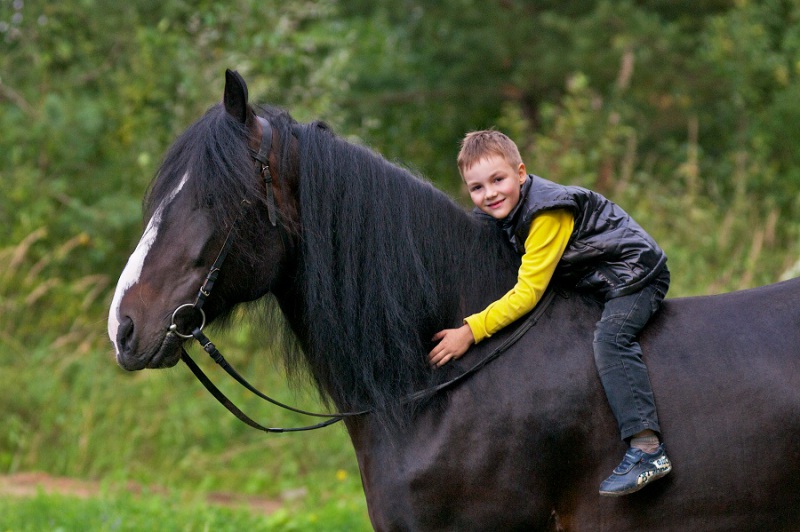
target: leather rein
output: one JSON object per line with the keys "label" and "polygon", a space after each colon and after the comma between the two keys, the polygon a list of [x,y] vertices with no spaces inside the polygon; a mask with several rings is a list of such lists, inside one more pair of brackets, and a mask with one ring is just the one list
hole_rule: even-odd
{"label": "leather rein", "polygon": [[[210,295],[224,263],[232,247],[234,233],[238,224],[238,218],[229,230],[222,247],[204,280],[193,303],[182,304],[175,309],[166,335],[178,337],[185,340],[194,338],[212,359],[243,387],[258,397],[278,407],[307,416],[325,418],[321,423],[298,427],[267,427],[255,421],[243,412],[216,387],[189,355],[181,346],[181,359],[209,392],[231,413],[250,427],[269,433],[298,432],[319,429],[341,421],[345,418],[369,414],[373,409],[348,412],[326,413],[311,412],[290,406],[272,398],[255,388],[230,365],[217,348],[203,332],[206,322],[203,305]],[[505,341],[484,358],[457,376],[441,384],[408,395],[400,403],[405,404],[425,399],[467,378],[504,352],[537,322],[551,302],[556,292],[549,289],[534,310]],[[272,129],[267,119],[257,116],[262,132],[259,151],[250,150],[256,165],[256,174],[265,181],[267,200],[268,219],[273,227],[278,226],[278,213],[275,203],[269,157],[273,135]],[[179,331],[176,319],[179,314],[188,311],[198,313],[201,323],[189,333]]]}

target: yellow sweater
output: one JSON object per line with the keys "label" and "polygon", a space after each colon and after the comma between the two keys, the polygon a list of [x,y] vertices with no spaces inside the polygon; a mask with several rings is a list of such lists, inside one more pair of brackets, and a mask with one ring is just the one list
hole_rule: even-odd
{"label": "yellow sweater", "polygon": [[574,217],[570,211],[560,209],[545,212],[535,217],[531,224],[530,230],[524,244],[525,251],[522,257],[516,285],[501,298],[487,306],[482,312],[469,316],[464,320],[469,326],[477,343],[490,336],[518,319],[533,309],[541,298],[551,279],[555,269],[565,249],[574,226]]}

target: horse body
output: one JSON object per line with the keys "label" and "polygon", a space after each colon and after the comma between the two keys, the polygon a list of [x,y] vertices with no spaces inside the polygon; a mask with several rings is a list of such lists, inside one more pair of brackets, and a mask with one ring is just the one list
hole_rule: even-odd
{"label": "horse body", "polygon": [[[545,529],[559,525],[568,530],[786,530],[795,528],[800,510],[800,485],[797,478],[800,447],[794,435],[800,434],[800,358],[796,351],[800,341],[800,279],[776,285],[724,295],[668,300],[641,339],[651,373],[669,453],[676,467],[672,474],[640,493],[618,499],[599,498],[595,490],[624,450],[598,380],[592,357],[592,327],[599,317],[599,307],[579,297],[558,298],[538,324],[519,341],[519,346],[471,377],[469,384],[448,391],[445,410],[424,411],[401,439],[382,438],[367,419],[350,422],[375,527],[382,530],[484,530]],[[481,357],[478,348],[468,356]],[[443,485],[441,476],[454,480]]]}
{"label": "horse body", "polygon": [[[378,495],[369,511],[378,530],[527,530],[547,528],[565,495],[585,483],[586,471],[579,473],[575,466],[597,468],[591,461],[589,437],[605,411],[595,412],[592,405],[603,399],[592,362],[591,328],[578,332],[579,323],[560,301],[516,346],[469,378],[469,384],[447,391],[441,407],[422,410],[406,433],[384,437],[381,428],[369,425],[370,419],[348,421],[360,461],[368,500],[374,486]],[[457,373],[479,359],[505,338],[507,331],[475,349],[448,371]],[[561,337],[538,334],[561,316],[573,322]],[[566,349],[577,347],[588,357],[562,357]],[[596,494],[596,486],[585,485],[586,493]],[[583,311],[589,322],[593,313]],[[613,431],[607,436],[615,442]]]}
{"label": "horse body", "polygon": [[[403,405],[403,396],[450,379],[488,355],[513,332],[514,325],[478,345],[458,361],[435,371],[426,364],[431,335],[499,297],[513,282],[519,260],[492,229],[471,218],[440,192],[369,151],[339,140],[318,124],[301,126],[279,111],[264,110],[275,136],[270,157],[280,221],[275,227],[267,221],[264,184],[254,179],[247,149],[257,149],[264,131],[248,103],[244,80],[229,72],[223,102],[190,128],[170,151],[149,193],[147,238],[124,271],[109,317],[109,332],[122,368],[166,367],[178,363],[182,341],[167,333],[173,310],[192,300],[218,250],[231,234],[236,239],[205,309],[209,321],[226,315],[235,304],[273,294],[295,341],[287,352],[289,365],[306,367],[323,395],[342,411],[371,408],[373,413],[345,420],[358,460],[372,523],[377,530],[670,530],[791,529],[800,519],[800,361],[800,280],[726,295],[668,300],[641,337],[674,472],[647,489],[620,499],[599,498],[597,488],[625,451],[592,362],[593,328],[601,313],[598,303],[573,293],[557,295],[535,326],[498,358],[426,402]],[[185,331],[190,317],[183,314],[172,321]]]}

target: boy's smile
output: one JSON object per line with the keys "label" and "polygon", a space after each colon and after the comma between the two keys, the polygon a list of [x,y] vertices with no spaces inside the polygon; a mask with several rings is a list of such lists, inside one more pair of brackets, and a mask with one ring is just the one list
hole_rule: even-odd
{"label": "boy's smile", "polygon": [[496,219],[502,219],[508,216],[520,200],[520,190],[527,176],[524,164],[520,163],[517,168],[512,167],[501,155],[491,155],[481,159],[463,172],[463,177],[473,203],[482,211]]}

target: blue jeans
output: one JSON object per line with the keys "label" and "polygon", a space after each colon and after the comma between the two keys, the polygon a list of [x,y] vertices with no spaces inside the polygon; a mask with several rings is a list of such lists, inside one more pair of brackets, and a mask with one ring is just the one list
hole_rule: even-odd
{"label": "blue jeans", "polygon": [[668,290],[670,278],[669,272],[665,266],[663,271],[648,285],[640,291],[606,301],[601,318],[596,327],[593,346],[597,369],[612,411],[618,424],[621,437],[624,441],[647,428],[660,433],[654,397],[646,366],[642,358],[642,351],[637,339],[640,332],[660,306]]}

